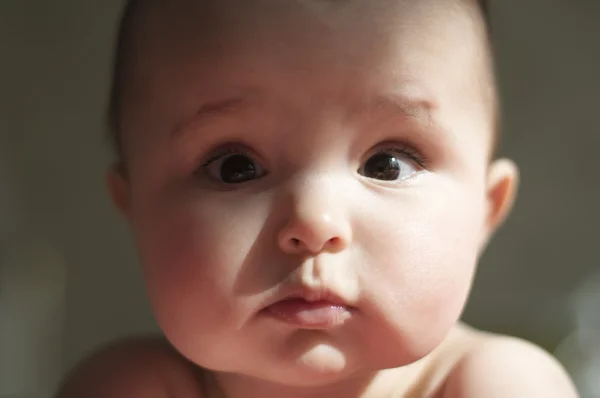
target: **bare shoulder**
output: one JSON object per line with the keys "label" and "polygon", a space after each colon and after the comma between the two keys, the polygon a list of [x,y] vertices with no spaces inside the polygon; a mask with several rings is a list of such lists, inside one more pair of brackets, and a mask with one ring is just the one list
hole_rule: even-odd
{"label": "bare shoulder", "polygon": [[56,398],[119,398],[123,397],[168,398],[174,397],[189,398],[202,398],[200,378],[191,365],[181,357],[163,339],[146,337],[125,340],[113,343],[98,350],[73,369],[67,376]]}
{"label": "bare shoulder", "polygon": [[472,332],[473,336],[469,338],[470,345],[448,374],[443,390],[442,398],[447,398],[510,397],[517,398],[521,397],[576,398],[578,394],[566,371],[551,355],[542,349],[526,341],[511,337]]}

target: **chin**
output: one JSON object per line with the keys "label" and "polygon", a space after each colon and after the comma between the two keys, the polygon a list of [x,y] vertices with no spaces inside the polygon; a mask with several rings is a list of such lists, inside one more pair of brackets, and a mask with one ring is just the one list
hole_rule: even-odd
{"label": "chin", "polygon": [[349,377],[355,372],[348,368],[339,369],[331,367],[326,363],[319,364],[314,363],[308,366],[303,364],[290,364],[286,366],[278,367],[277,371],[266,374],[256,375],[258,378],[291,387],[300,387],[304,388],[317,387],[334,384]]}
{"label": "chin", "polygon": [[358,370],[357,364],[359,361],[340,348],[324,342],[320,342],[309,347],[304,346],[302,349],[292,350],[272,356],[264,356],[254,363],[245,363],[243,370],[239,368],[239,372],[255,378],[269,381],[278,384],[293,387],[316,387],[331,384],[346,378]]}

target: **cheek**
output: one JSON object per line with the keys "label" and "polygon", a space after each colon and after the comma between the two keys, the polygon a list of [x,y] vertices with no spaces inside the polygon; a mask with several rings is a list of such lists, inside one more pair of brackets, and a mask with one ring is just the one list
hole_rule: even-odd
{"label": "cheek", "polygon": [[368,223],[364,223],[366,235],[382,237],[364,247],[365,264],[374,264],[369,271],[364,270],[364,279],[376,311],[405,344],[409,341],[419,351],[427,351],[429,347],[445,335],[460,315],[469,291],[478,252],[483,215],[483,201],[474,199],[477,195],[446,190],[443,196],[426,193],[417,197],[397,201],[380,206],[381,211],[369,214]]}
{"label": "cheek", "polygon": [[473,263],[476,258],[481,237],[483,222],[483,200],[478,200],[476,195],[456,192],[452,196],[447,190],[443,196],[427,193],[399,201],[393,201],[377,207],[377,211],[368,213],[363,224],[364,238],[363,248],[368,255],[383,257],[374,262],[376,271],[397,273],[398,279],[412,286],[411,280],[415,280],[415,289],[437,286],[451,276],[458,276],[465,272],[470,273]]}
{"label": "cheek", "polygon": [[139,212],[135,221],[135,227],[138,249],[150,298],[159,323],[167,335],[177,340],[176,334],[191,333],[204,336],[208,342],[211,336],[223,330],[235,328],[247,311],[232,299],[239,295],[251,296],[253,292],[249,286],[261,286],[260,273],[248,281],[247,276],[253,274],[245,269],[249,259],[258,248],[255,243],[262,232],[268,207],[268,201],[259,201],[242,206],[211,201],[208,196],[201,199],[184,200],[144,209]]}

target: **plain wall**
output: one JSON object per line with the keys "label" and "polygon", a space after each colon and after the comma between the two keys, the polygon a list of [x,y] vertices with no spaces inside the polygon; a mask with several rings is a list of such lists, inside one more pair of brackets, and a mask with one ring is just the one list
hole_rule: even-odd
{"label": "plain wall", "polygon": [[[0,279],[0,331],[31,328],[24,311],[36,311],[39,330],[61,330],[60,337],[53,331],[37,339],[60,345],[58,353],[40,349],[29,353],[58,375],[99,344],[126,334],[157,330],[147,302],[129,231],[109,202],[103,176],[111,158],[104,121],[116,25],[121,1],[81,1],[1,0],[0,9]],[[474,325],[530,338],[551,350],[577,326],[582,315],[573,308],[573,293],[599,269],[600,186],[598,177],[600,137],[599,107],[600,103],[600,2],[591,0],[522,0],[495,2],[492,7],[498,72],[504,104],[502,153],[516,160],[522,171],[522,185],[514,213],[490,245],[481,262],[465,318]],[[63,307],[50,310],[25,304],[24,292],[47,292],[49,298],[35,298],[43,302],[53,299]],[[25,261],[34,269],[53,267],[47,279],[14,271]],[[16,341],[5,342],[1,347],[32,347],[26,332]],[[24,363],[22,372],[42,372],[38,367]],[[27,290],[18,286],[37,286],[45,282],[52,287]],[[5,351],[0,353],[6,364],[14,361]],[[31,255],[31,251],[46,253],[45,257]]]}

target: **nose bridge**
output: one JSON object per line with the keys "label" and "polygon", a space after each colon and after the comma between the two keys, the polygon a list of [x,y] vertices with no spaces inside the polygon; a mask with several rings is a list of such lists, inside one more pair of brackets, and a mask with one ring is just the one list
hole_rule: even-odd
{"label": "nose bridge", "polygon": [[[318,174],[314,174],[301,177],[291,189],[292,205],[292,215],[302,220],[313,223],[326,222],[335,226],[335,222],[341,223],[348,215],[347,212],[348,202],[343,198],[347,190],[343,186],[343,177],[332,174]],[[315,223],[315,228],[319,225]]]}
{"label": "nose bridge", "polygon": [[330,205],[335,199],[336,184],[337,182],[334,176],[323,174],[308,175],[298,178],[298,180],[291,190],[292,198],[298,211],[305,212],[308,217],[311,213],[326,212],[330,211]]}
{"label": "nose bridge", "polygon": [[332,251],[340,251],[348,244],[351,238],[351,226],[347,203],[343,198],[344,192],[340,179],[334,176],[313,174],[291,179],[288,185],[289,205],[286,223],[280,234],[280,244],[285,251],[308,251],[315,253],[325,250]]}

